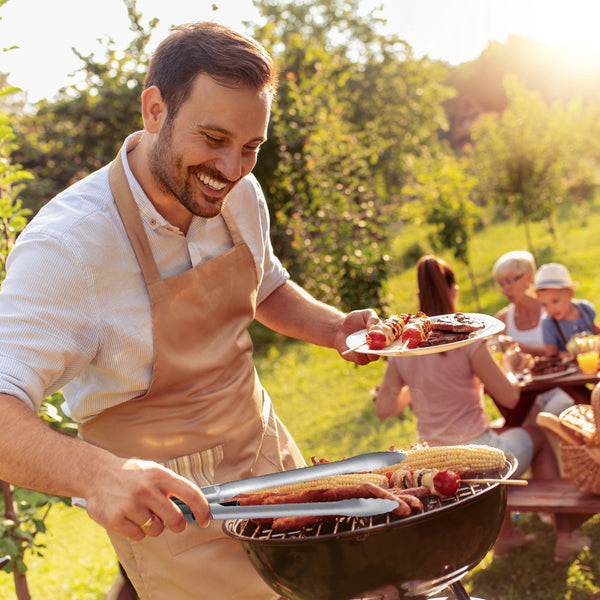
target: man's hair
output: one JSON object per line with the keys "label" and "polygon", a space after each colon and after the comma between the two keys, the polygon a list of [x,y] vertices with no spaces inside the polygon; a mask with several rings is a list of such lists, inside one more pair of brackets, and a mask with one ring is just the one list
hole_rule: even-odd
{"label": "man's hair", "polygon": [[150,61],[144,84],[144,90],[154,85],[159,89],[168,109],[169,118],[173,119],[186,99],[196,77],[200,74],[206,74],[222,85],[230,87],[248,87],[258,90],[264,90],[272,97],[276,94],[278,75],[273,59],[261,44],[252,38],[219,24],[211,22],[196,22],[173,27],[167,37],[159,44]]}

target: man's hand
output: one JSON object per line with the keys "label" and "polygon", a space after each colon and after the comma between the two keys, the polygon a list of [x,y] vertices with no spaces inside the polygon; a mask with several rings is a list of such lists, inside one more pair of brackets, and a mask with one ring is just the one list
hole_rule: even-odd
{"label": "man's hand", "polygon": [[103,527],[120,533],[134,540],[140,540],[146,535],[157,536],[167,527],[176,533],[186,528],[186,521],[182,511],[168,498],[177,497],[189,506],[200,526],[206,527],[211,517],[208,504],[199,487],[172,471],[153,462],[122,458],[74,436],[56,431],[41,420],[33,410],[14,397],[0,394],[0,413],[2,417],[3,432],[0,438],[0,478],[19,486],[53,495],[84,498],[90,516]]}
{"label": "man's hand", "polygon": [[170,470],[154,462],[131,459],[122,461],[117,468],[103,468],[96,478],[96,483],[86,499],[88,513],[92,519],[107,529],[117,532],[133,540],[139,541],[147,535],[154,537],[159,536],[167,526],[174,532],[182,532],[187,524],[183,513],[169,497],[177,497],[188,505],[194,514],[197,523],[202,527],[206,527],[210,521],[210,512],[207,501],[197,486]]}
{"label": "man's hand", "polygon": [[373,309],[364,309],[354,311],[348,314],[344,320],[342,330],[336,337],[336,347],[339,353],[347,360],[355,363],[359,365],[364,365],[379,359],[379,356],[374,354],[363,354],[359,352],[352,352],[344,355],[342,353],[349,349],[345,341],[349,335],[355,332],[363,329],[367,329],[380,321],[377,315]]}

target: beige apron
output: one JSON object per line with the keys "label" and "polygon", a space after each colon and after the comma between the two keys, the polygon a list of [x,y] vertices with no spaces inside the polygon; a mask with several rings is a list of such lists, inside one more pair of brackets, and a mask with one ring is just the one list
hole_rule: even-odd
{"label": "beige apron", "polygon": [[[228,209],[224,208],[222,213],[234,244],[230,250],[175,276],[161,279],[136,205],[130,190],[119,154],[110,167],[109,180],[116,203],[145,280],[151,304],[154,358],[151,384],[145,395],[111,408],[80,426],[80,436],[124,457],[135,457],[160,462],[201,486],[302,466],[304,462],[293,440],[276,416],[255,371],[252,355],[252,343],[247,328],[254,317],[257,288],[257,274],[253,257]],[[206,530],[191,522],[184,532],[176,534],[167,529],[157,538],[147,537],[139,543],[113,533],[109,535],[119,557],[141,598],[156,600],[268,600],[278,597],[256,573],[240,544],[223,534],[220,522],[212,522]]]}

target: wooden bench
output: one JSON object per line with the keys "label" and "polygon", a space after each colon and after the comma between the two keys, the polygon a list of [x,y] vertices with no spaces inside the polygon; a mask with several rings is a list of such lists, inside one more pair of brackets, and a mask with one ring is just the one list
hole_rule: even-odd
{"label": "wooden bench", "polygon": [[600,495],[587,494],[581,491],[568,481],[564,479],[548,480],[528,479],[528,486],[508,486],[507,503],[507,510],[513,512],[552,513],[555,517],[558,531],[571,531],[596,514],[600,512]]}

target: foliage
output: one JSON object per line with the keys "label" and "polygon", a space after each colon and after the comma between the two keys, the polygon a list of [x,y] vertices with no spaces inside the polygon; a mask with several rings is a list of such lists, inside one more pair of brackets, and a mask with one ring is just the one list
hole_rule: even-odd
{"label": "foliage", "polygon": [[[44,546],[35,539],[38,534],[46,531],[45,520],[52,505],[63,500],[57,497],[41,494],[33,496],[33,501],[15,497],[20,492],[8,483],[0,480],[2,495],[3,518],[0,524],[0,556],[9,556],[10,560],[2,569],[8,572],[13,572],[17,596],[24,599],[29,598],[27,581],[24,575],[27,570],[25,559],[26,551],[40,556]],[[17,236],[25,228],[30,210],[22,208],[21,197],[26,188],[25,181],[32,181],[32,175],[15,162],[12,155],[17,146],[11,123],[11,118],[5,111],[0,111],[0,283],[4,279],[7,258],[15,243]],[[60,393],[49,401],[46,419],[52,419],[60,429],[61,418],[58,413],[53,414],[51,401],[57,403]],[[14,92],[13,88],[6,87],[0,90],[0,98]]]}
{"label": "foliage", "polygon": [[530,222],[546,219],[550,222],[555,210],[556,200],[562,196],[564,189],[561,177],[562,173],[563,143],[560,105],[547,106],[537,93],[526,90],[523,85],[514,78],[507,78],[506,83],[509,106],[501,115],[484,115],[473,125],[472,136],[474,144],[471,154],[473,170],[478,180],[477,193],[482,203],[493,201],[518,218],[524,225],[529,249],[534,253],[534,246],[530,231]]}
{"label": "foliage", "polygon": [[35,184],[30,186],[24,197],[27,206],[36,211],[61,190],[112,160],[115,156],[126,135],[141,128],[140,99],[145,69],[148,59],[146,48],[152,31],[159,21],[152,19],[146,30],[141,22],[141,15],[136,8],[136,0],[123,0],[126,6],[131,29],[136,36],[125,50],[117,50],[111,38],[102,41],[106,56],[98,61],[93,54],[85,56],[74,50],[83,63],[81,70],[85,75],[83,83],[62,89],[58,101],[43,100],[37,103],[34,114],[24,115],[15,128],[19,149],[15,156],[17,160],[36,175]]}
{"label": "foliage", "polygon": [[563,170],[563,185],[569,193],[579,204],[584,200],[590,200],[595,190],[600,183],[599,171],[600,165],[600,93],[594,103],[584,103],[581,98],[574,98],[566,105],[560,116],[562,126]]}
{"label": "foliage", "polygon": [[403,192],[411,199],[404,205],[404,214],[418,223],[424,221],[430,225],[429,239],[435,253],[442,251],[452,252],[453,258],[464,264],[468,269],[475,298],[478,298],[477,287],[472,273],[469,246],[469,242],[475,226],[480,210],[470,199],[471,192],[476,184],[476,180],[468,172],[467,159],[458,157],[451,153],[440,153],[434,157],[426,153],[413,163],[411,182],[404,187]]}
{"label": "foliage", "polygon": [[273,218],[273,245],[294,278],[321,299],[347,309],[363,305],[381,306],[380,289],[388,270],[388,223],[397,216],[400,186],[406,174],[407,156],[419,154],[427,144],[436,144],[438,128],[445,126],[441,101],[450,93],[439,83],[446,71],[425,61],[415,61],[408,46],[396,38],[376,34],[377,19],[373,13],[361,16],[359,0],[313,1],[281,3],[270,0],[261,0],[256,3],[267,23],[253,33],[276,55],[283,77],[269,132],[270,142],[264,145],[255,171],[266,191]]}
{"label": "foliage", "polygon": [[[17,235],[25,226],[27,222],[27,216],[32,212],[22,208],[20,196],[23,192],[26,180],[31,180],[32,175],[13,162],[10,156],[16,147],[15,137],[10,124],[10,117],[5,113],[0,111],[0,281],[4,279],[6,259],[16,240]],[[0,97],[9,92],[9,88],[0,92]]]}

